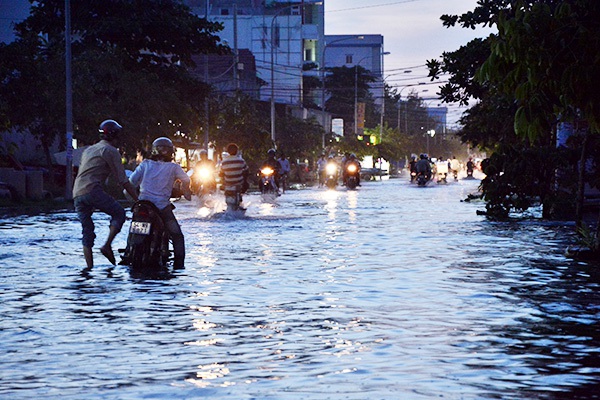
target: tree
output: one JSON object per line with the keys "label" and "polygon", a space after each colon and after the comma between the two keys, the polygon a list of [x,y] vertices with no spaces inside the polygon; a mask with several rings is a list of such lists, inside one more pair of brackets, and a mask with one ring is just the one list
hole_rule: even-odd
{"label": "tree", "polygon": [[[221,28],[220,24],[211,23],[194,15],[179,1],[150,0],[140,3],[116,0],[71,2],[73,41],[73,88],[75,137],[85,144],[97,139],[97,124],[108,117],[115,118],[125,126],[125,147],[133,150],[149,137],[173,133],[173,125],[187,131],[195,131],[199,125],[199,106],[208,92],[207,86],[189,75],[187,68],[193,65],[191,56],[196,53],[225,52],[226,48],[218,44],[219,38],[215,35]],[[30,16],[16,26],[17,41],[0,47],[0,107],[3,126],[29,131],[40,138],[43,144],[49,144],[65,130],[64,11],[64,0],[44,0],[33,2]]]}
{"label": "tree", "polygon": [[[584,184],[586,180],[594,186],[598,181],[586,178],[586,166],[590,160],[597,166],[596,152],[589,154],[590,143],[597,141],[600,124],[600,95],[594,88],[598,87],[600,60],[597,56],[600,46],[600,4],[592,0],[497,1],[480,2],[474,12],[456,16],[444,16],[443,20],[449,27],[458,22],[467,28],[480,24],[496,24],[499,34],[488,37],[489,53],[484,62],[476,64],[475,82],[488,89],[481,98],[489,101],[479,110],[471,110],[466,122],[481,121],[477,114],[481,111],[487,112],[503,110],[512,113],[513,129],[521,140],[517,153],[512,151],[513,159],[522,160],[522,155],[530,154],[529,159],[540,160],[535,154],[543,152],[545,161],[539,164],[553,173],[546,175],[546,189],[555,186],[552,178],[556,169],[562,166],[561,177],[569,171],[568,165],[578,165],[579,171],[576,218],[577,226],[581,225]],[[506,200],[502,206],[505,211],[514,205],[510,200],[522,196],[503,190],[491,190],[486,185],[488,178],[495,179],[499,187],[507,188],[517,177],[513,174],[519,173],[500,160],[511,153],[511,146],[500,146],[502,153],[490,159],[487,169],[490,174],[484,181],[484,193],[495,199],[496,204],[502,204],[502,195]],[[579,161],[573,161],[572,155],[560,156],[566,149],[556,149],[555,142],[556,129],[559,123],[570,123],[581,128],[582,138],[574,137],[571,144],[580,149]],[[505,98],[505,107],[495,108],[491,98],[492,93]],[[527,178],[530,184],[541,174],[539,170],[523,168],[530,171]],[[537,185],[527,184],[521,186],[522,193]],[[595,236],[600,238],[600,217]],[[551,209],[551,204],[545,204],[544,211]],[[518,143],[513,141],[512,150],[517,149]]]}
{"label": "tree", "polygon": [[326,89],[330,96],[326,103],[326,110],[330,111],[334,118],[342,118],[344,121],[344,132],[353,132],[355,115],[355,99],[359,102],[364,102],[366,106],[365,126],[371,127],[376,126],[379,120],[370,90],[370,84],[376,81],[375,77],[366,69],[360,66],[356,66],[351,68],[345,67],[339,67],[327,68],[332,73],[325,78]]}
{"label": "tree", "polygon": [[[500,34],[492,43],[492,53],[480,71],[480,78],[496,81],[502,90],[514,92],[518,105],[515,115],[515,129],[518,134],[533,140],[543,140],[552,130],[554,124],[558,122],[576,123],[582,119],[588,126],[581,147],[580,179],[578,187],[576,220],[579,227],[582,222],[582,215],[585,161],[588,157],[588,134],[598,135],[600,128],[600,94],[594,89],[599,83],[600,61],[597,56],[600,45],[600,6],[597,2],[586,0],[573,1],[541,2],[533,3],[518,1],[510,8],[501,13],[498,25]],[[600,215],[597,233],[600,236]],[[506,77],[502,81],[497,78],[502,75]]]}

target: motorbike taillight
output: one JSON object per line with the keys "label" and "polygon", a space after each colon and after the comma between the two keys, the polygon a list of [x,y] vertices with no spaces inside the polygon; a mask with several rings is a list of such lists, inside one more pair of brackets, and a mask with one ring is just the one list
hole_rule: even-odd
{"label": "motorbike taillight", "polygon": [[136,210],[136,214],[138,217],[145,218],[149,218],[150,216],[150,211],[149,209],[144,207],[141,207]]}

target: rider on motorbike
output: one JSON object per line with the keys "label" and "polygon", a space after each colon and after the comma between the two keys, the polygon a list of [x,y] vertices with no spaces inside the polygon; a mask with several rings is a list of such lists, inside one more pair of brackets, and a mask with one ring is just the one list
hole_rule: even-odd
{"label": "rider on motorbike", "polygon": [[428,182],[431,178],[432,173],[431,169],[431,165],[426,154],[420,154],[420,158],[416,165],[416,169],[417,173],[424,173]]}
{"label": "rider on motorbike", "polygon": [[326,166],[328,162],[325,153],[322,153],[317,161],[317,170],[319,187],[323,186],[325,182],[326,176]]}
{"label": "rider on motorbike", "polygon": [[280,185],[283,191],[285,192],[286,188],[284,182],[287,182],[288,177],[291,170],[290,163],[288,159],[286,157],[285,153],[282,152],[279,157],[278,160],[279,165],[280,169],[280,182],[277,184],[281,183]]}
{"label": "rider on motorbike", "polygon": [[180,181],[184,196],[187,200],[191,200],[190,179],[179,164],[173,163],[174,147],[172,141],[165,137],[160,137],[152,142],[152,150],[150,159],[145,159],[135,170],[129,178],[132,185],[140,188],[139,199],[152,202],[159,210],[164,223],[173,243],[174,261],[173,268],[178,269],[184,268],[185,252],[185,240],[180,226],[173,212],[174,205],[169,201],[175,181]]}
{"label": "rider on motorbike", "polygon": [[459,179],[458,178],[458,174],[460,167],[460,163],[456,158],[454,155],[450,161],[450,168],[455,180]]}
{"label": "rider on motorbike", "polygon": [[194,166],[194,172],[192,176],[192,186],[195,193],[199,192],[201,188],[204,193],[214,192],[216,188],[215,165],[213,161],[209,159],[207,150],[203,149],[200,152],[200,158]]}
{"label": "rider on motorbike", "polygon": [[248,184],[246,180],[248,175],[248,168],[244,159],[238,154],[239,148],[235,143],[230,143],[227,147],[227,151],[228,155],[221,162],[220,174],[222,181],[224,187],[236,186],[240,191],[240,193],[245,193],[248,188]]}
{"label": "rider on motorbike", "polygon": [[416,166],[417,162],[417,158],[416,155],[412,155],[411,160],[409,164],[409,171],[411,176],[411,180],[409,181],[413,182],[416,177],[417,173]]}
{"label": "rider on motorbike", "polygon": [[360,171],[361,167],[360,163],[356,157],[357,156],[353,153],[349,155],[349,156],[345,161],[343,165],[343,185],[346,185],[347,180],[349,176],[348,168],[351,164],[356,166],[356,172],[353,173],[356,177],[357,182],[357,186],[361,186],[360,183]]}
{"label": "rider on motorbike", "polygon": [[[266,167],[270,167],[274,171],[272,176],[273,180],[272,182],[274,186],[274,190],[279,194],[279,181],[281,170],[281,166],[279,162],[275,157],[276,151],[275,149],[269,149],[267,153],[268,157],[266,161],[262,165],[260,169],[262,171]],[[260,171],[259,174],[260,176]]]}
{"label": "rider on motorbike", "polygon": [[475,164],[470,156],[466,164],[467,172],[467,176],[472,177],[474,172]]}

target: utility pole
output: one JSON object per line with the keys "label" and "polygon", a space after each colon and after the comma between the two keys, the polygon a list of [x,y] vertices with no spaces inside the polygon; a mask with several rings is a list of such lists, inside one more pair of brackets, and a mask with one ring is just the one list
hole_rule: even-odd
{"label": "utility pole", "polygon": [[72,190],[73,182],[73,173],[72,169],[73,153],[72,141],[73,139],[73,123],[72,118],[73,114],[72,107],[72,89],[71,50],[71,21],[70,0],[65,0],[65,55],[66,87],[66,176],[65,199],[68,200],[72,200],[73,196]]}
{"label": "utility pole", "polygon": [[[207,96],[206,94],[204,104],[205,121],[204,132],[204,141],[203,145],[204,149],[208,151],[209,139],[209,117],[210,115],[208,94]],[[204,57],[205,61],[204,70],[204,83],[208,86],[209,75],[208,72],[208,54],[205,54]],[[206,0],[205,19],[208,21],[210,2],[209,0]]]}

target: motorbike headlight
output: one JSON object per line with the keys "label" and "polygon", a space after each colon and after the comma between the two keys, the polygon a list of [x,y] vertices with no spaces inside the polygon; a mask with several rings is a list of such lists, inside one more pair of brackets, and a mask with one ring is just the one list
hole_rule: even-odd
{"label": "motorbike headlight", "polygon": [[266,176],[272,175],[274,172],[274,170],[272,168],[268,167],[264,167],[261,171],[262,174]]}
{"label": "motorbike headlight", "polygon": [[347,167],[347,171],[351,173],[355,173],[357,170],[357,169],[356,165],[352,164]]}
{"label": "motorbike headlight", "polygon": [[201,168],[200,170],[199,168],[198,174],[199,178],[203,180],[206,180],[211,177],[211,171],[207,168]]}
{"label": "motorbike headlight", "polygon": [[332,174],[336,173],[337,169],[336,165],[334,164],[327,164],[326,169],[327,174]]}

